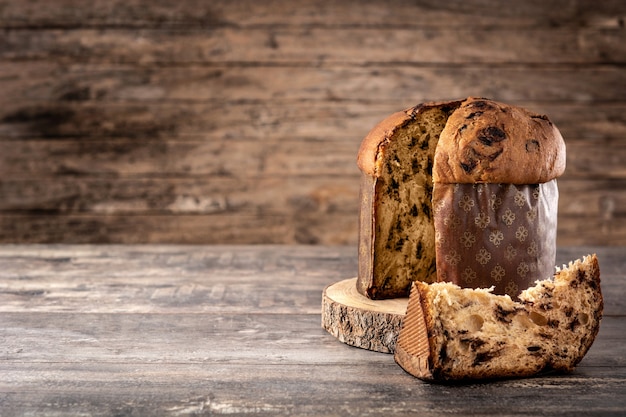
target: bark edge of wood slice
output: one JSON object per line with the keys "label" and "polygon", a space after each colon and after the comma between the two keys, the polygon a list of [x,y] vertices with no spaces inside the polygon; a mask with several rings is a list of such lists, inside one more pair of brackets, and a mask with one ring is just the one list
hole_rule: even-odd
{"label": "bark edge of wood slice", "polygon": [[408,298],[401,298],[381,300],[372,300],[357,292],[356,283],[357,278],[351,278],[336,282],[326,287],[323,292],[322,303],[322,327],[339,340],[345,344],[377,352],[388,353],[394,353],[397,340],[408,303]]}

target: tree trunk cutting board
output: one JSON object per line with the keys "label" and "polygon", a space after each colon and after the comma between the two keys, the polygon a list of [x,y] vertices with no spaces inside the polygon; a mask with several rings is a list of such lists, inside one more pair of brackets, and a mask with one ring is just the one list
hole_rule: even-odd
{"label": "tree trunk cutting board", "polygon": [[358,293],[356,286],[356,277],[337,282],[329,286],[323,291],[322,308],[322,327],[342,342],[352,346],[383,353],[394,353],[397,339],[408,304],[408,298],[403,298],[383,300],[372,300]]}

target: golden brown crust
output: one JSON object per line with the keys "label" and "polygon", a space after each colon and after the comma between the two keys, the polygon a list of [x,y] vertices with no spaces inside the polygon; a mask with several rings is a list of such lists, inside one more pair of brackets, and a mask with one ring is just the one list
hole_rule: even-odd
{"label": "golden brown crust", "polygon": [[565,168],[565,144],[559,131],[546,116],[533,113],[523,108],[512,106],[481,98],[468,98],[451,114],[441,135],[435,156],[433,178],[436,183],[491,183],[534,184],[547,182],[561,175]]}
{"label": "golden brown crust", "polygon": [[392,114],[377,124],[366,136],[361,143],[357,158],[357,164],[363,173],[373,176],[377,176],[377,157],[381,144],[389,139],[397,129],[412,118],[408,110]]}
{"label": "golden brown crust", "polygon": [[366,136],[361,143],[357,158],[357,165],[363,173],[373,176],[378,176],[380,171],[379,166],[380,161],[378,157],[382,147],[396,131],[411,120],[415,119],[420,112],[428,108],[437,107],[456,107],[463,101],[442,101],[440,102],[434,102],[424,103],[393,114],[384,119],[375,126]]}

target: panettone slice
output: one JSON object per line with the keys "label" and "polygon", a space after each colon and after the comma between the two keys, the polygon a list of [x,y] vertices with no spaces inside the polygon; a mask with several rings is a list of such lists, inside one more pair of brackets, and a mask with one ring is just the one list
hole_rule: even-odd
{"label": "panettone slice", "polygon": [[514,301],[507,295],[495,295],[488,289],[461,288],[451,283],[414,283],[402,329],[399,336],[395,354],[395,361],[409,373],[421,379],[433,381],[455,381],[532,376],[547,371],[571,371],[580,362],[591,346],[599,330],[603,309],[603,299],[600,286],[600,274],[597,256],[591,255],[571,263],[556,273],[553,279],[537,281],[536,285],[521,292],[518,301]]}

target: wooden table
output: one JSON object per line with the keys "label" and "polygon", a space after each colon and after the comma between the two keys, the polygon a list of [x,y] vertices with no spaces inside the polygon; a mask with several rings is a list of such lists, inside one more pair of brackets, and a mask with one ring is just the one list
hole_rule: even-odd
{"label": "wooden table", "polygon": [[597,340],[573,374],[454,386],[427,384],[405,373],[389,355],[346,346],[320,328],[321,292],[326,285],[356,275],[357,263],[355,247],[281,246],[118,246],[0,245],[0,415],[4,417],[21,415],[172,416],[225,414],[296,415],[500,415],[626,415],[626,250],[622,248],[570,248],[558,250],[558,264],[595,251],[600,259],[605,300],[605,314]]}

